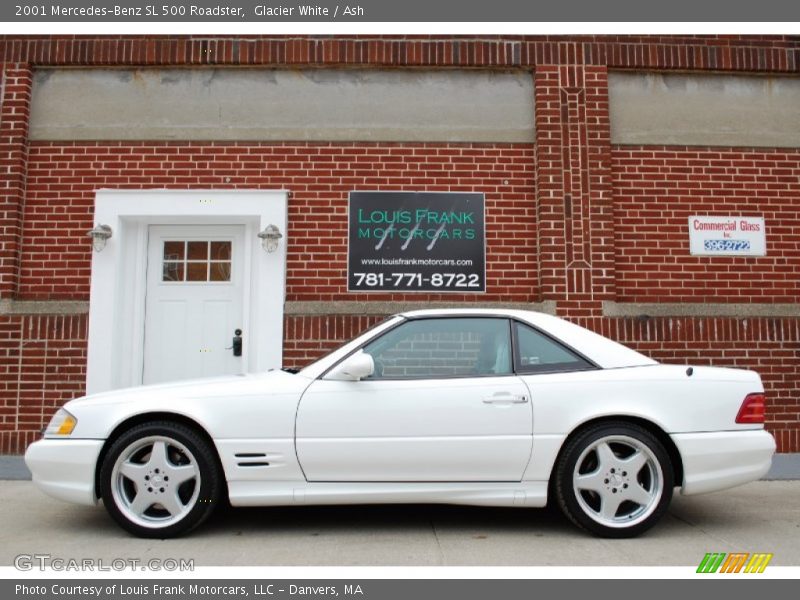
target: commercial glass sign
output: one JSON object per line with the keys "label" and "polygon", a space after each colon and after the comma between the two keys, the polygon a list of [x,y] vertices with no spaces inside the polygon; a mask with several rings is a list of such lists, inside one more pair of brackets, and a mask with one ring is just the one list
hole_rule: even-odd
{"label": "commercial glass sign", "polygon": [[348,291],[412,291],[468,293],[485,291],[485,201],[483,193],[379,192],[353,191],[349,200]]}
{"label": "commercial glass sign", "polygon": [[763,217],[717,216],[690,216],[688,221],[689,229],[690,253],[694,255],[761,256],[766,255],[766,246],[765,225]]}

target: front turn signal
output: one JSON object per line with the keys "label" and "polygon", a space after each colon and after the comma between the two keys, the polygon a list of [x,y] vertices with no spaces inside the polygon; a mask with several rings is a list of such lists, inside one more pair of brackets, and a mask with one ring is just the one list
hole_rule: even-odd
{"label": "front turn signal", "polygon": [[62,408],[57,411],[51,420],[45,432],[45,436],[67,436],[71,434],[77,424],[77,420],[74,416],[64,409]]}

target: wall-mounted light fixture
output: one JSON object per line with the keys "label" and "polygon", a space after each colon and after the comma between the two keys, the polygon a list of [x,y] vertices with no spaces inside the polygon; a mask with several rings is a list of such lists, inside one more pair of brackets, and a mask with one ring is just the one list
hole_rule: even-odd
{"label": "wall-mounted light fixture", "polygon": [[101,252],[105,247],[108,239],[112,237],[112,230],[110,226],[103,224],[99,224],[86,233],[87,237],[91,237],[94,251]]}
{"label": "wall-mounted light fixture", "polygon": [[269,253],[272,253],[276,251],[278,247],[279,241],[283,236],[278,227],[270,223],[265,229],[258,233],[258,237],[262,240],[262,246],[265,251]]}

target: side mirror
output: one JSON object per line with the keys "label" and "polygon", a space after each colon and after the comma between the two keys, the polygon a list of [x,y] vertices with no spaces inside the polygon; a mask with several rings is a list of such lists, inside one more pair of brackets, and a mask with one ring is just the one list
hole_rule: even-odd
{"label": "side mirror", "polygon": [[331,380],[350,381],[358,381],[370,376],[374,373],[374,362],[372,356],[366,353],[361,349],[340,363],[329,372],[325,379]]}

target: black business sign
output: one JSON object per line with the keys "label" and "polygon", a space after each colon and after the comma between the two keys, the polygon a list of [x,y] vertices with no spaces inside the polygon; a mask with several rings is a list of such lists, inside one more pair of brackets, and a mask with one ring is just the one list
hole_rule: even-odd
{"label": "black business sign", "polygon": [[354,192],[349,193],[349,216],[348,291],[368,291],[485,292],[485,202],[483,193],[377,192]]}

